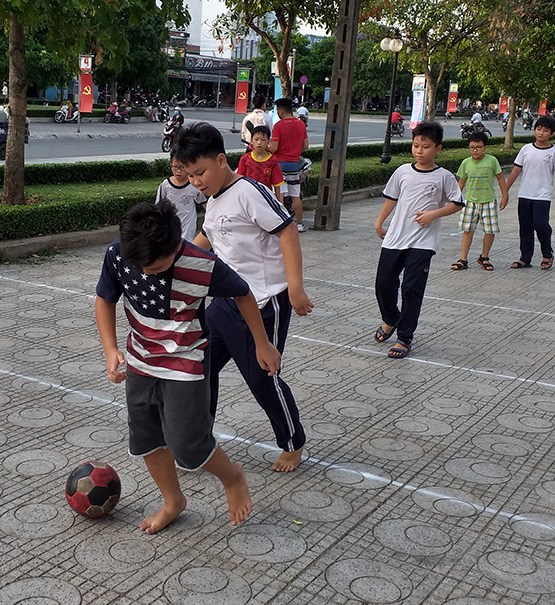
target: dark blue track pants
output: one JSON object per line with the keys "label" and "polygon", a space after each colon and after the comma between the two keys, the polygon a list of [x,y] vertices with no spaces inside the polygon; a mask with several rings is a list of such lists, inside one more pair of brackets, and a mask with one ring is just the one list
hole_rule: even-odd
{"label": "dark blue track pants", "polygon": [[[382,248],[378,265],[375,284],[376,296],[383,322],[391,326],[397,326],[397,338],[407,345],[411,345],[418,322],[428,277],[431,259],[435,252],[427,249],[411,249],[399,250]],[[400,286],[402,299],[401,309],[397,306]],[[404,272],[402,286],[400,282],[400,274]]]}
{"label": "dark blue track pants", "polygon": [[[299,419],[299,412],[293,395],[290,388],[279,375],[269,376],[259,365],[256,358],[254,341],[249,329],[233,299],[215,298],[208,307],[206,313],[210,344],[209,352],[211,385],[211,413],[215,416],[218,397],[219,373],[232,358],[235,362],[255,398],[270,420],[279,447],[286,451],[294,451],[303,446],[306,440],[305,434]],[[287,289],[270,300],[260,312],[270,341],[283,354],[291,315],[291,308]]]}
{"label": "dark blue track pants", "polygon": [[534,232],[536,232],[541,249],[542,254],[544,258],[549,258],[553,257],[553,249],[551,244],[552,230],[549,222],[550,216],[550,208],[551,202],[546,200],[534,200],[526,198],[519,198],[518,203],[519,232],[520,240],[521,260],[527,264],[530,264],[534,253]]}

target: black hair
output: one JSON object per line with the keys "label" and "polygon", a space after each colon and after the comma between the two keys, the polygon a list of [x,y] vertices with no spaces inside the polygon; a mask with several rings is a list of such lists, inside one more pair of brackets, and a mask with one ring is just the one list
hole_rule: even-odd
{"label": "black hair", "polygon": [[260,94],[259,95],[255,95],[252,100],[253,105],[255,109],[261,109],[266,102],[266,98],[264,95]]}
{"label": "black hair", "polygon": [[122,257],[139,267],[148,267],[159,259],[167,257],[176,251],[182,236],[181,223],[176,211],[175,205],[165,199],[156,205],[144,202],[131,207],[126,213],[120,223],[120,237]]}
{"label": "black hair", "polygon": [[555,121],[552,117],[548,116],[540,116],[536,121],[534,125],[534,130],[539,126],[541,126],[547,128],[551,131],[552,135],[555,131]]}
{"label": "black hair", "polygon": [[266,136],[269,140],[271,137],[271,132],[267,125],[259,125],[254,128],[251,133],[251,141],[255,134],[262,134]]}
{"label": "black hair", "polygon": [[181,128],[179,136],[175,145],[175,153],[173,157],[178,161],[186,165],[196,162],[199,158],[206,157],[214,159],[221,153],[225,154],[225,148],[223,138],[218,129],[206,122],[195,122],[190,125]]}
{"label": "black hair", "polygon": [[469,144],[471,142],[482,142],[486,147],[488,143],[488,137],[485,132],[474,132],[469,135],[468,140]]}
{"label": "black hair", "polygon": [[420,136],[431,139],[435,144],[436,146],[441,145],[443,138],[443,128],[440,123],[434,122],[420,122],[412,131],[412,135],[413,141],[416,136]]}
{"label": "black hair", "polygon": [[293,113],[293,103],[292,99],[285,97],[278,99],[275,101],[275,105],[277,108],[281,108],[285,109],[288,113]]}

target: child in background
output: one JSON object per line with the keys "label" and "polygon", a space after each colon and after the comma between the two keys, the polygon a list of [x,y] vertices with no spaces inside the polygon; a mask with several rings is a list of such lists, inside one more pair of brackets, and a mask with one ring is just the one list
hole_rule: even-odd
{"label": "child in background", "polygon": [[284,183],[283,175],[279,163],[275,158],[268,150],[268,145],[271,135],[270,129],[266,126],[258,126],[253,129],[250,143],[253,149],[249,152],[245,153],[240,159],[237,171],[239,175],[246,176],[266,185],[269,189],[273,189],[278,200],[283,203],[283,197],[281,193],[280,188]]}
{"label": "child in background", "polygon": [[182,237],[188,241],[192,241],[197,233],[197,214],[196,205],[204,204],[207,198],[197,189],[189,183],[183,164],[175,159],[175,147],[170,152],[170,163],[172,175],[164,180],[159,186],[157,191],[155,203],[157,204],[164,200],[171,202],[176,208],[177,214],[181,222],[182,232]]}
{"label": "child in background", "polygon": [[536,120],[534,128],[535,141],[522,147],[514,161],[514,167],[508,178],[507,185],[509,190],[518,176],[522,173],[518,194],[518,209],[520,244],[521,254],[519,260],[513,262],[510,267],[516,269],[530,267],[534,251],[534,231],[537,235],[543,257],[539,268],[546,270],[551,269],[553,265],[553,249],[551,243],[552,229],[549,221],[551,200],[553,192],[553,178],[555,171],[555,147],[548,142],[555,130],[555,120],[548,116],[542,116]]}
{"label": "child in background", "polygon": [[[423,122],[413,129],[412,154],[416,161],[411,164],[405,164],[396,169],[386,185],[383,194],[386,200],[375,224],[376,233],[383,241],[376,277],[376,296],[383,322],[376,330],[374,337],[377,342],[386,342],[397,329],[397,343],[389,349],[388,356],[397,359],[405,358],[410,352],[414,333],[417,326],[432,258],[439,244],[441,224],[437,219],[457,212],[464,206],[456,179],[453,174],[435,164],[434,158],[442,148],[443,129],[440,124]],[[402,308],[397,307],[401,272],[403,272],[402,295]],[[383,228],[383,223],[394,210],[391,224],[387,230]]]}
{"label": "child in background", "polygon": [[508,203],[508,190],[498,159],[486,153],[488,138],[486,133],[471,133],[468,139],[471,156],[463,160],[457,172],[461,191],[466,187],[466,204],[459,217],[459,227],[463,232],[460,259],[451,265],[452,271],[464,270],[468,268],[468,255],[476,226],[480,224],[484,232],[482,252],[477,261],[484,270],[493,271],[494,267],[490,261],[489,255],[495,236],[499,231],[497,204],[493,184],[496,177],[501,191],[501,199],[499,207],[502,211]]}

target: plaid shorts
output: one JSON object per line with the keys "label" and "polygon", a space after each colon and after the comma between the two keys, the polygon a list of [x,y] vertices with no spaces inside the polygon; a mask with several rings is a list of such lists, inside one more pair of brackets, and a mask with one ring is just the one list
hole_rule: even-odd
{"label": "plaid shorts", "polygon": [[293,197],[300,197],[301,183],[300,171],[302,167],[301,162],[280,162],[280,165],[285,183],[280,189],[283,195]]}
{"label": "plaid shorts", "polygon": [[478,224],[486,234],[495,234],[499,233],[498,208],[496,201],[491,202],[477,203],[465,201],[466,204],[459,215],[458,227],[465,232],[471,232],[475,231]]}

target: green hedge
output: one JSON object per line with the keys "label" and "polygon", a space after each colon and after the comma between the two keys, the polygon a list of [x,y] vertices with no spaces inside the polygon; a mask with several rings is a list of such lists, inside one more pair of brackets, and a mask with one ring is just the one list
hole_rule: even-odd
{"label": "green hedge", "polygon": [[[17,239],[49,234],[96,229],[104,226],[117,224],[127,209],[137,203],[153,200],[152,192],[141,191],[123,196],[113,195],[108,192],[93,201],[57,201],[21,206],[0,205],[0,240]],[[25,167],[27,185],[83,183],[138,180],[150,177],[166,177],[169,173],[169,160],[163,159],[150,162],[140,160],[67,164],[29,165]],[[350,146],[348,150],[348,158],[370,157],[372,164],[349,166],[345,174],[344,191],[363,189],[371,186],[384,184],[401,162],[410,161],[410,142],[395,143],[394,154],[398,154],[403,150],[407,156],[394,158],[390,164],[380,164],[377,158],[381,153],[381,145],[376,152],[376,146]],[[461,150],[460,157],[442,159],[441,154],[436,161],[449,170],[455,172],[466,153]],[[489,150],[505,165],[512,163],[516,152],[493,149],[493,144]],[[307,183],[307,195],[316,195],[318,187],[319,175],[314,171]],[[305,155],[315,161],[320,161],[322,149],[310,149]],[[230,166],[236,167],[241,153],[229,154]],[[361,153],[365,147],[373,153]]]}

